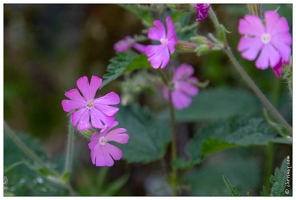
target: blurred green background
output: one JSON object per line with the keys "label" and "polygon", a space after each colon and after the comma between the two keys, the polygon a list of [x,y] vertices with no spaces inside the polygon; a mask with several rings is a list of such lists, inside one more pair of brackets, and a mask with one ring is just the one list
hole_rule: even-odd
{"label": "blurred green background", "polygon": [[[4,4],[4,119],[14,130],[24,132],[40,139],[42,149],[49,154],[49,159],[56,160],[63,156],[65,150],[67,134],[67,114],[62,110],[61,102],[64,98],[64,92],[76,87],[76,81],[79,77],[95,75],[102,77],[105,73],[110,59],[116,55],[113,49],[114,43],[128,35],[140,34],[144,26],[136,15],[115,4],[39,4]],[[253,62],[243,60],[236,49],[240,37],[237,32],[238,20],[248,12],[244,4],[220,5],[212,5],[219,18],[231,35],[228,39],[234,53],[240,62],[262,90],[290,123],[292,119],[291,102],[286,85],[281,79],[277,79],[270,69],[263,71],[256,69]],[[237,87],[246,87],[240,77],[233,69],[228,60],[222,52],[216,52],[198,57],[194,54],[180,54],[180,62],[185,62],[194,66],[196,76],[202,81],[206,79],[210,80],[210,88],[226,86]],[[154,169],[158,167],[158,163],[152,163],[147,165],[135,164],[127,166],[124,161],[120,161],[108,171],[109,182],[125,174],[127,169],[132,172],[128,181],[118,195],[147,195],[142,177],[146,177]],[[82,136],[75,139],[76,156],[74,164],[77,175],[73,180],[75,187],[85,195],[94,195],[103,194],[95,191],[89,191],[90,186],[86,184],[85,173],[90,177],[99,172],[107,173],[91,164],[87,142]],[[261,9],[266,10],[279,8],[280,15],[285,16],[292,31],[292,5],[270,5],[264,4]],[[214,30],[209,18],[199,23],[197,33],[204,35]],[[119,89],[114,83],[110,83],[99,92],[103,95],[111,90],[120,93]],[[279,153],[283,155],[291,149],[278,145]],[[145,99],[142,103],[150,106],[153,111],[153,106]],[[279,155],[278,161],[275,157],[275,163],[280,163],[283,156]],[[193,22],[197,16],[192,16]],[[259,184],[256,193],[260,190]],[[95,175],[99,177],[104,175]]]}

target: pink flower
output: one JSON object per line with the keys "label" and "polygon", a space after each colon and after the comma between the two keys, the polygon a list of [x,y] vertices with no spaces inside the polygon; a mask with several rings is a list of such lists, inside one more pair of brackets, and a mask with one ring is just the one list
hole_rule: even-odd
{"label": "pink flower", "polygon": [[289,58],[291,53],[291,48],[292,38],[289,32],[289,25],[284,17],[280,17],[278,13],[274,11],[266,11],[264,15],[265,16],[266,26],[262,23],[259,17],[253,15],[247,14],[243,20],[242,18],[239,22],[238,30],[240,34],[243,34],[238,46],[238,50],[242,53],[242,57],[248,60],[255,60],[260,51],[260,54],[255,63],[258,69],[267,69],[269,65],[273,68],[279,63],[281,59],[285,62],[289,62]]}
{"label": "pink flower", "polygon": [[[114,120],[114,114],[120,109],[115,107],[109,106],[110,105],[119,104],[120,100],[119,96],[115,93],[111,92],[99,98],[94,98],[97,90],[102,85],[102,79],[96,76],[92,76],[90,85],[86,76],[77,79],[77,84],[78,89],[75,88],[65,93],[65,96],[71,100],[62,100],[62,107],[65,112],[71,112],[72,122],[73,126],[77,126],[77,130],[85,130],[91,128],[90,121],[91,121],[92,126],[96,128],[104,128],[105,125],[109,126],[113,124]],[[78,88],[82,94],[79,93]]]}
{"label": "pink flower", "polygon": [[289,64],[289,62],[284,62],[283,59],[281,59],[276,66],[272,68],[273,71],[278,78],[280,78],[282,73],[282,69],[284,68],[284,64]]}
{"label": "pink flower", "polygon": [[[175,108],[177,109],[181,109],[185,108],[189,106],[191,102],[191,96],[194,96],[198,94],[198,88],[193,84],[198,82],[197,78],[192,76],[194,72],[194,68],[191,66],[187,64],[181,64],[176,70],[173,77],[172,82],[174,86],[174,90],[172,93],[172,102]],[[163,91],[164,96],[167,100],[169,95],[168,93],[168,89],[166,86],[163,90]]]}
{"label": "pink flower", "polygon": [[96,165],[97,166],[112,166],[114,163],[113,159],[116,160],[120,160],[122,156],[122,152],[118,147],[114,146],[109,143],[107,143],[111,141],[116,142],[123,144],[127,143],[129,139],[129,135],[127,134],[126,133],[126,129],[122,128],[117,128],[110,131],[112,128],[118,125],[118,121],[114,121],[114,122],[111,126],[107,126],[98,133],[95,132],[90,140],[90,142],[88,145],[91,151],[90,156],[91,154],[92,163]]}
{"label": "pink flower", "polygon": [[197,5],[193,7],[196,8],[198,16],[199,17],[195,20],[198,21],[205,19],[207,17],[209,8],[210,8],[210,4],[195,4]]}
{"label": "pink flower", "polygon": [[136,49],[139,53],[145,53],[146,46],[135,42],[132,38],[133,37],[128,36],[127,35],[124,39],[120,40],[114,44],[114,50],[117,52],[127,51],[128,49],[132,48]]}
{"label": "pink flower", "polygon": [[146,54],[148,57],[148,61],[151,63],[152,67],[156,69],[160,67],[163,68],[166,66],[170,59],[170,54],[173,54],[175,50],[175,46],[178,42],[177,36],[176,36],[174,28],[174,25],[171,18],[170,17],[166,17],[167,30],[167,34],[164,26],[159,20],[155,20],[154,23],[155,27],[153,27],[149,30],[148,34],[148,38],[152,40],[156,40],[160,42],[162,44],[156,45],[148,45],[146,48]]}

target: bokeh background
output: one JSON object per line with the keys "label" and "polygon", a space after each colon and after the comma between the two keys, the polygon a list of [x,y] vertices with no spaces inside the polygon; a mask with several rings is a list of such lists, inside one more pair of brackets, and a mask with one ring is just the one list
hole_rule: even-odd
{"label": "bokeh background", "polygon": [[[67,114],[62,110],[61,101],[65,98],[64,93],[70,89],[76,87],[76,80],[83,75],[90,77],[94,74],[102,78],[105,73],[110,59],[117,55],[113,48],[114,43],[128,35],[140,34],[144,26],[136,15],[115,4],[4,4],[4,120],[15,130],[37,138],[41,147],[49,156],[49,160],[56,161],[63,157],[65,151],[67,136]],[[230,5],[221,4],[213,6],[220,20],[231,34],[229,41],[236,56],[257,84],[291,124],[292,119],[291,102],[286,86],[281,79],[276,79],[271,70],[262,71],[255,68],[252,62],[243,60],[236,49],[240,37],[237,32],[238,20],[248,12],[245,5]],[[105,173],[108,178],[106,182],[110,184],[119,177],[125,175],[127,166],[124,161],[119,161],[111,169],[99,168],[92,165],[89,156],[88,141],[82,137],[76,137],[75,142],[75,154],[74,167],[75,175],[73,179],[74,187],[84,195],[99,195],[104,193],[91,189],[92,178],[101,176]],[[194,66],[196,76],[201,80],[210,80],[210,87],[219,87],[226,86],[245,87],[240,77],[232,70],[231,66],[222,64],[227,63],[227,59],[223,53],[217,52],[198,57],[194,54],[182,54],[179,59]],[[152,171],[159,166],[159,162],[145,165],[131,163],[128,167],[131,172],[124,186],[118,190],[112,195],[147,195],[147,180]],[[292,4],[271,5],[263,4],[262,10],[279,8],[279,14],[285,16],[292,30]],[[292,149],[277,144],[274,165],[278,166],[284,155],[288,154]],[[213,31],[212,23],[207,19],[199,23],[198,33],[204,35]],[[110,83],[100,91],[102,95],[111,91],[120,92],[119,87],[114,83]],[[153,105],[143,98],[141,103],[149,105],[152,110],[159,105]],[[258,194],[261,188],[259,187],[253,193]],[[28,191],[22,195],[33,195]],[[196,16],[191,19],[195,20]],[[213,156],[213,160],[217,158]]]}

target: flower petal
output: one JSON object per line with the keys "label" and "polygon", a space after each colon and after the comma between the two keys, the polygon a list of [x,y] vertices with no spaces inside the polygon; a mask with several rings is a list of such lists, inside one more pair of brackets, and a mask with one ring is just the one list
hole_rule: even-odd
{"label": "flower petal", "polygon": [[160,41],[161,38],[165,39],[166,38],[165,29],[163,23],[158,20],[155,20],[153,24],[157,27],[156,28],[154,27],[151,28],[148,33],[148,38],[152,40],[155,40]]}
{"label": "flower petal", "polygon": [[91,81],[89,87],[89,99],[94,99],[95,96],[97,91],[101,85],[102,83],[102,79],[98,77],[93,75],[91,79]]}
{"label": "flower petal", "polygon": [[166,66],[170,58],[169,52],[167,47],[164,45],[148,45],[146,49],[146,53],[149,58],[148,59],[148,60],[151,64],[152,67],[156,69],[160,67],[163,68]]}
{"label": "flower petal", "polygon": [[89,85],[88,80],[89,79],[85,76],[82,77],[77,80],[77,86],[81,92],[86,101],[90,100]]}
{"label": "flower petal", "polygon": [[279,52],[277,52],[271,44],[268,44],[264,46],[258,58],[255,63],[257,67],[257,68],[262,69],[267,69],[269,64],[270,65],[273,67],[278,63],[280,59],[280,55]]}
{"label": "flower petal", "polygon": [[190,76],[192,76],[194,72],[194,68],[190,65],[183,63],[185,64],[181,64],[176,70],[174,74],[174,78],[173,79],[174,81],[181,80],[181,79],[186,77],[187,79]]}
{"label": "flower petal", "polygon": [[104,128],[104,125],[111,126],[112,126],[112,125],[114,121],[114,116],[108,116],[103,113],[99,110],[95,108],[91,109],[90,112],[91,120],[93,127],[98,128],[102,128],[100,129]]}
{"label": "flower petal", "polygon": [[89,115],[89,110],[86,108],[82,108],[84,109],[81,109],[72,113],[71,115],[72,117],[72,122],[73,126],[76,126],[77,124],[77,129],[80,130],[85,130],[90,128]]}
{"label": "flower petal", "polygon": [[94,103],[97,104],[101,104],[110,105],[119,104],[120,102],[120,97],[115,92],[111,92],[107,94],[94,100]]}
{"label": "flower petal", "polygon": [[107,134],[106,138],[108,141],[112,141],[117,142],[123,144],[127,143],[129,139],[129,135],[127,134],[126,133],[126,129],[122,128],[119,128],[115,129],[111,131]]}
{"label": "flower petal", "polygon": [[62,100],[62,105],[63,109],[65,112],[69,112],[76,109],[85,107],[85,103],[83,103],[71,100]]}
{"label": "flower petal", "polygon": [[238,49],[238,50],[242,52],[242,57],[248,60],[254,60],[257,56],[259,52],[263,45],[260,38],[257,37],[253,38],[246,37],[242,37],[239,42]]}
{"label": "flower petal", "polygon": [[108,116],[114,116],[119,109],[120,108],[115,107],[102,104],[95,104],[95,108],[99,110],[104,114]]}
{"label": "flower petal", "polygon": [[262,32],[263,34],[265,30],[265,28],[261,21],[259,17],[253,15],[247,14],[244,19],[240,19],[239,21],[238,30],[240,34],[245,35],[257,36],[261,36]]}
{"label": "flower petal", "polygon": [[[122,157],[122,152],[119,148],[108,143],[106,143],[104,147],[105,147],[106,151],[112,156],[114,160],[120,160]],[[112,164],[113,166],[114,161],[112,160],[113,163]]]}
{"label": "flower petal", "polygon": [[198,94],[198,88],[190,83],[188,82],[180,82],[178,83],[179,85],[179,90],[180,90],[184,93],[191,96],[194,96]]}
{"label": "flower petal", "polygon": [[179,91],[174,91],[172,94],[172,98],[173,104],[176,109],[180,109],[179,110],[189,106],[191,102],[191,98],[190,97],[186,95],[182,92],[178,90]]}
{"label": "flower petal", "polygon": [[[174,45],[178,43],[178,39],[177,39],[175,31],[173,22],[172,21],[171,17],[167,16],[166,18],[167,30],[167,39],[169,40],[169,44],[170,44]],[[170,51],[171,50],[169,46]],[[174,52],[172,52],[170,52],[172,53]]]}

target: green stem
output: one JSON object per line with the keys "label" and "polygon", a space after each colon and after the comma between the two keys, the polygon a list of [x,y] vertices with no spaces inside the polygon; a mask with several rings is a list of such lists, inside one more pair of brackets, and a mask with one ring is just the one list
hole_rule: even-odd
{"label": "green stem", "polygon": [[272,173],[273,165],[274,149],[274,145],[273,143],[269,143],[268,146],[265,147],[265,157],[266,155],[264,170],[264,185],[269,192],[270,186],[270,177]]}
{"label": "green stem", "polygon": [[[171,128],[171,137],[172,141],[171,148],[171,161],[174,161],[177,157],[177,151],[176,136],[175,123],[175,119],[174,110],[172,102],[172,93],[169,89],[169,98],[170,110]],[[177,186],[178,178],[178,173],[176,168],[174,167],[172,167],[171,182],[173,191],[173,195],[176,196],[178,195],[178,190]]]}
{"label": "green stem", "polygon": [[16,144],[24,153],[44,169],[52,174],[52,175],[57,176],[58,176],[58,173],[55,171],[47,167],[45,163],[32,151],[28,148],[26,144],[22,142],[19,138],[9,126],[4,120],[4,127],[5,133],[9,134],[8,135]]}
{"label": "green stem", "polygon": [[64,171],[64,174],[70,174],[72,170],[73,153],[74,139],[75,128],[71,123],[71,117],[69,121],[68,131],[68,135],[67,148],[66,159]]}
{"label": "green stem", "polygon": [[282,116],[274,107],[261,91],[253,81],[244,70],[238,62],[234,56],[230,48],[228,48],[224,50],[224,51],[231,61],[236,69],[240,74],[243,78],[248,84],[253,91],[259,98],[264,104],[267,108],[277,120],[283,124],[289,131],[292,131],[292,128],[286,121]]}
{"label": "green stem", "polygon": [[[165,75],[162,70],[157,70],[160,74],[163,80],[167,86],[168,87],[169,95],[169,102],[170,114],[171,132],[171,137],[172,141],[171,146],[171,161],[174,161],[177,157],[177,148],[176,137],[175,120],[175,116],[174,109],[172,101],[172,91],[170,85],[170,83]],[[171,178],[171,184],[173,191],[173,195],[176,196],[178,195],[178,190],[177,186],[178,182],[178,172],[176,168],[174,167],[172,167]]]}

